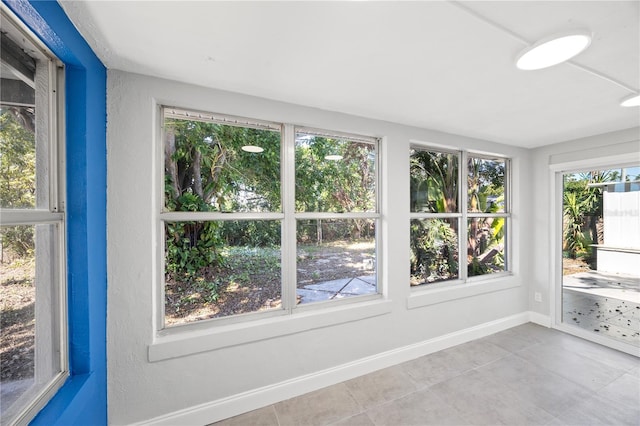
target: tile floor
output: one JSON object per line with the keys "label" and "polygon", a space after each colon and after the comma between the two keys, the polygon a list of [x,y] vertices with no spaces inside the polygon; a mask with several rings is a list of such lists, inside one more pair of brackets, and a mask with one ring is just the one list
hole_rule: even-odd
{"label": "tile floor", "polygon": [[217,426],[286,425],[585,425],[640,425],[640,359],[566,334],[529,323],[477,340],[451,348],[219,422]]}

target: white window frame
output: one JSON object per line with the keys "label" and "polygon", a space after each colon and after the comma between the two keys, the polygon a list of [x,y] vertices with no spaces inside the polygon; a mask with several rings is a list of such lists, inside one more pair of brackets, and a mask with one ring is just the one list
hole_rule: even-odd
{"label": "white window frame", "polygon": [[[412,142],[409,151],[416,150],[426,152],[433,152],[457,155],[458,161],[458,211],[449,213],[409,212],[410,221],[416,219],[431,219],[456,218],[458,222],[458,278],[430,283],[424,283],[411,288],[412,293],[418,293],[426,290],[446,288],[482,281],[492,280],[512,275],[510,258],[511,254],[511,242],[510,238],[512,225],[511,212],[511,160],[507,157],[500,155],[453,148],[436,145]],[[468,220],[474,218],[486,218],[488,217],[505,218],[504,256],[505,260],[505,271],[469,277],[468,272],[467,248],[468,232]],[[505,189],[504,212],[494,213],[468,212],[468,200],[467,165],[469,157],[491,160],[498,158],[505,161],[505,174],[504,181]],[[418,303],[415,307],[423,305]]]}
{"label": "white window frame", "polygon": [[[371,144],[375,149],[375,206],[373,212],[328,213],[322,212],[295,212],[295,194],[293,190],[287,192],[285,200],[287,210],[294,213],[288,216],[289,220],[288,227],[289,243],[291,248],[286,256],[292,264],[288,271],[288,281],[293,283],[289,298],[289,306],[296,310],[301,311],[324,308],[328,305],[342,304],[378,299],[382,293],[380,282],[381,273],[380,266],[381,229],[380,200],[380,139],[377,138],[335,131],[331,131],[301,126],[285,125],[285,129],[289,129],[293,134],[288,138],[292,145],[291,156],[285,164],[291,169],[288,174],[287,188],[295,188],[295,134],[299,132],[313,134],[318,136],[341,139],[356,142]],[[296,241],[297,221],[307,219],[367,219],[374,220],[375,230],[376,258],[375,262],[376,284],[376,293],[348,298],[297,305],[296,300],[297,277],[296,272]]]}
{"label": "white window frame", "polygon": [[[280,153],[281,201],[281,211],[277,212],[236,213],[222,212],[165,212],[164,184],[157,185],[159,192],[157,210],[156,232],[158,236],[157,253],[158,274],[157,279],[155,328],[157,337],[175,336],[187,331],[209,329],[212,325],[217,327],[289,315],[300,312],[337,307],[360,302],[367,302],[382,298],[380,250],[381,245],[380,184],[380,138],[349,133],[285,124],[218,113],[204,112],[194,109],[158,104],[157,111],[160,125],[158,129],[159,140],[157,158],[158,164],[164,165],[164,123],[165,111],[170,111],[172,117],[182,119],[193,119],[235,126],[280,131],[281,135]],[[165,226],[165,222],[182,221],[224,221],[227,220],[281,220],[281,308],[245,313],[175,325],[165,327]],[[296,232],[297,221],[307,219],[360,219],[371,219],[375,221],[376,256],[375,267],[377,292],[372,294],[297,305],[296,292],[297,287]],[[295,136],[297,132],[308,132],[319,136],[339,138],[351,141],[369,143],[375,145],[375,194],[376,200],[374,212],[331,213],[317,212],[295,212]],[[164,166],[157,168],[156,178],[159,183],[164,183]]]}
{"label": "white window frame", "polygon": [[9,424],[26,424],[40,411],[63,384],[69,375],[67,313],[66,260],[65,170],[64,121],[64,75],[62,62],[2,3],[1,12],[3,23],[3,32],[8,31],[23,42],[30,55],[38,60],[33,86],[35,90],[36,128],[35,140],[36,146],[36,206],[32,209],[0,209],[0,222],[2,226],[41,225],[55,225],[51,239],[40,233],[40,238],[45,238],[43,245],[36,237],[36,289],[35,312],[36,317],[34,385],[17,399],[3,414],[3,420]]}

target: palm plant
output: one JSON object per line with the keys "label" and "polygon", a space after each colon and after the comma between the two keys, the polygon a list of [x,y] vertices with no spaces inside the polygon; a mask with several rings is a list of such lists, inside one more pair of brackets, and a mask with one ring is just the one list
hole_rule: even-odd
{"label": "palm plant", "polygon": [[584,202],[580,201],[575,193],[569,192],[564,192],[563,220],[565,228],[564,233],[564,247],[571,258],[575,259],[579,252],[586,250],[587,242],[582,231]]}

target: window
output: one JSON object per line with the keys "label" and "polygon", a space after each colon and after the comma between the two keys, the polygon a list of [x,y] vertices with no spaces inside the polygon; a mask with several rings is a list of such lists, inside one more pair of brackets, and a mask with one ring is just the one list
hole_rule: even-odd
{"label": "window", "polygon": [[207,319],[252,314],[277,315],[320,302],[377,294],[376,251],[376,231],[379,218],[377,195],[377,139],[349,135],[169,107],[162,107],[164,148],[163,203],[159,219],[163,240],[163,315],[160,322],[166,327]]}
{"label": "window", "polygon": [[509,217],[507,193],[508,160],[465,152],[458,152],[414,146],[410,150],[410,242],[411,248],[410,269],[411,285],[416,286],[447,281],[452,282],[478,276],[508,271],[505,243]]}
{"label": "window", "polygon": [[2,425],[29,421],[66,378],[68,370],[66,358],[66,310],[64,242],[65,222],[61,171],[58,162],[58,149],[56,103],[59,84],[59,61],[48,51],[35,42],[35,38],[10,18],[2,10],[1,50],[0,153],[0,262],[1,337],[0,356],[2,390],[0,404]]}

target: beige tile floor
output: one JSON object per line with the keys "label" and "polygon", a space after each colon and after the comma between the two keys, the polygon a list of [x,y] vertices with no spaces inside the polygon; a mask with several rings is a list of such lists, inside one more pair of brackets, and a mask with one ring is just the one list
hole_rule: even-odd
{"label": "beige tile floor", "polygon": [[219,422],[217,426],[356,425],[640,425],[640,359],[566,334],[530,323],[432,354]]}

